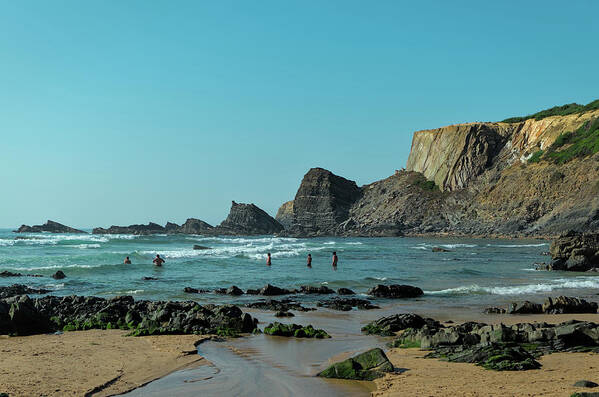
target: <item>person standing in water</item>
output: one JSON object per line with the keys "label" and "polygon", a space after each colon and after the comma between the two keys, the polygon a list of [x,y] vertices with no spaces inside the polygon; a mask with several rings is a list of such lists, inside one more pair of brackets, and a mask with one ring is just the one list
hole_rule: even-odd
{"label": "person standing in water", "polygon": [[308,254],[307,259],[307,267],[311,268],[312,267],[311,263],[312,265],[312,259],[311,254]]}
{"label": "person standing in water", "polygon": [[165,264],[165,260],[161,258],[160,258],[159,254],[157,254],[155,260],[154,258],[153,262],[156,266],[161,267],[164,262]]}
{"label": "person standing in water", "polygon": [[131,264],[131,261],[128,256],[127,256],[124,261],[124,264]]}
{"label": "person standing in water", "polygon": [[272,262],[271,264],[271,253],[267,253],[266,265],[269,266],[271,266]]}
{"label": "person standing in water", "polygon": [[336,252],[333,252],[332,262],[332,266],[335,270],[337,268],[338,258]]}

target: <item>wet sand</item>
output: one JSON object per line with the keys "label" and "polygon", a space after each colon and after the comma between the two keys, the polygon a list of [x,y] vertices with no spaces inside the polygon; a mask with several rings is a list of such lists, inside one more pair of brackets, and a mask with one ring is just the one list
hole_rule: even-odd
{"label": "wet sand", "polygon": [[83,396],[95,389],[99,390],[93,396],[104,396],[122,393],[183,368],[202,364],[202,357],[198,355],[193,343],[205,337],[194,335],[174,335],[139,337],[126,337],[126,331],[116,330],[91,330],[87,331],[68,332],[58,335],[51,334],[20,337],[0,337],[0,392],[7,392],[11,397],[20,396]]}

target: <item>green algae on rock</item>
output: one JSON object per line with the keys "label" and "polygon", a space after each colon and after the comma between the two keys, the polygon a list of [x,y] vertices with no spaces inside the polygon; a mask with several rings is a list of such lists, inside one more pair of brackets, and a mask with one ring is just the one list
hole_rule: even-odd
{"label": "green algae on rock", "polygon": [[264,329],[264,333],[268,335],[277,336],[293,337],[302,338],[318,338],[316,339],[330,338],[330,335],[325,331],[321,329],[315,329],[312,325],[304,326],[306,327],[296,324],[284,324],[277,322],[271,323],[266,327]]}
{"label": "green algae on rock", "polygon": [[375,348],[340,362],[334,364],[318,374],[319,377],[358,380],[373,380],[382,377],[386,373],[395,371],[395,369],[381,348]]}

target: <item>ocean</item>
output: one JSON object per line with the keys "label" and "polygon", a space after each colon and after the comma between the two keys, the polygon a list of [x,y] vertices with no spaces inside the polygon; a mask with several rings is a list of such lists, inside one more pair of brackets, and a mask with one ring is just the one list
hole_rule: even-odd
{"label": "ocean", "polygon": [[[542,240],[446,238],[287,238],[267,236],[245,237],[222,237],[187,235],[154,235],[150,236],[71,234],[17,234],[8,229],[0,229],[0,270],[49,276],[61,269],[68,277],[64,279],[22,277],[0,278],[0,286],[18,283],[50,289],[54,295],[92,295],[106,297],[118,295],[131,295],[138,299],[167,300],[194,300],[207,303],[242,303],[249,300],[257,300],[257,296],[237,297],[215,294],[188,294],[183,292],[184,287],[212,290],[235,285],[243,289],[263,287],[266,283],[287,288],[296,288],[302,285],[325,285],[333,289],[347,287],[362,295],[375,284],[407,284],[421,287],[426,293],[419,299],[395,301],[405,309],[429,313],[471,309],[479,312],[486,306],[502,306],[512,301],[525,299],[542,302],[547,295],[594,296],[599,285],[599,276],[581,273],[534,271],[534,263],[551,260],[544,254],[549,248],[549,242]],[[167,261],[161,269],[152,265],[152,259],[158,253]],[[331,266],[332,250],[338,253],[340,263],[336,271]],[[267,252],[272,252],[272,267],[265,266]],[[306,257],[310,252],[313,259],[312,269],[306,267]],[[323,298],[316,296],[299,296],[305,302]],[[193,250],[194,244],[210,247],[206,250]],[[445,248],[451,252],[432,252],[433,247]],[[132,265],[122,264],[126,256],[130,257]],[[143,280],[142,277],[153,277],[158,280]]]}

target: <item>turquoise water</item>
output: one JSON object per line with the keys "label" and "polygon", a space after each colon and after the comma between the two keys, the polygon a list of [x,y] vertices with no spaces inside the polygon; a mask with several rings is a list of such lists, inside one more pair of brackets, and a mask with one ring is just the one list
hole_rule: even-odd
{"label": "turquoise water", "polygon": [[[231,297],[213,294],[186,294],[181,291],[187,286],[203,289],[212,289],[236,285],[242,289],[257,288],[267,283],[288,288],[297,287],[303,284],[323,284],[333,288],[346,287],[361,293],[376,284],[409,284],[421,287],[426,295],[408,305],[440,309],[501,304],[516,299],[542,299],[548,295],[593,296],[599,286],[599,277],[587,274],[533,271],[533,263],[550,260],[541,253],[548,251],[549,242],[541,240],[447,239],[421,238],[324,238],[301,239],[265,236],[253,237],[208,237],[185,235],[162,235],[148,236],[112,235],[16,234],[7,229],[0,229],[0,269],[46,275],[62,269],[68,277],[62,281],[48,278],[0,278],[0,285],[19,283],[52,289],[55,295],[86,295],[109,296],[126,294],[145,299],[189,299],[214,302],[240,302],[257,297]],[[152,260],[157,252],[167,260],[162,268],[153,267]],[[338,251],[339,265],[336,271],[330,266],[332,251]],[[444,254],[430,252],[434,245],[452,250]],[[265,254],[271,251],[273,259],[272,267],[265,266]],[[313,266],[310,270],[305,265],[308,252],[313,256]],[[193,244],[208,246],[210,250],[193,250]],[[134,262],[130,265],[121,264],[126,255]],[[157,281],[143,281],[143,276],[156,277]]]}

